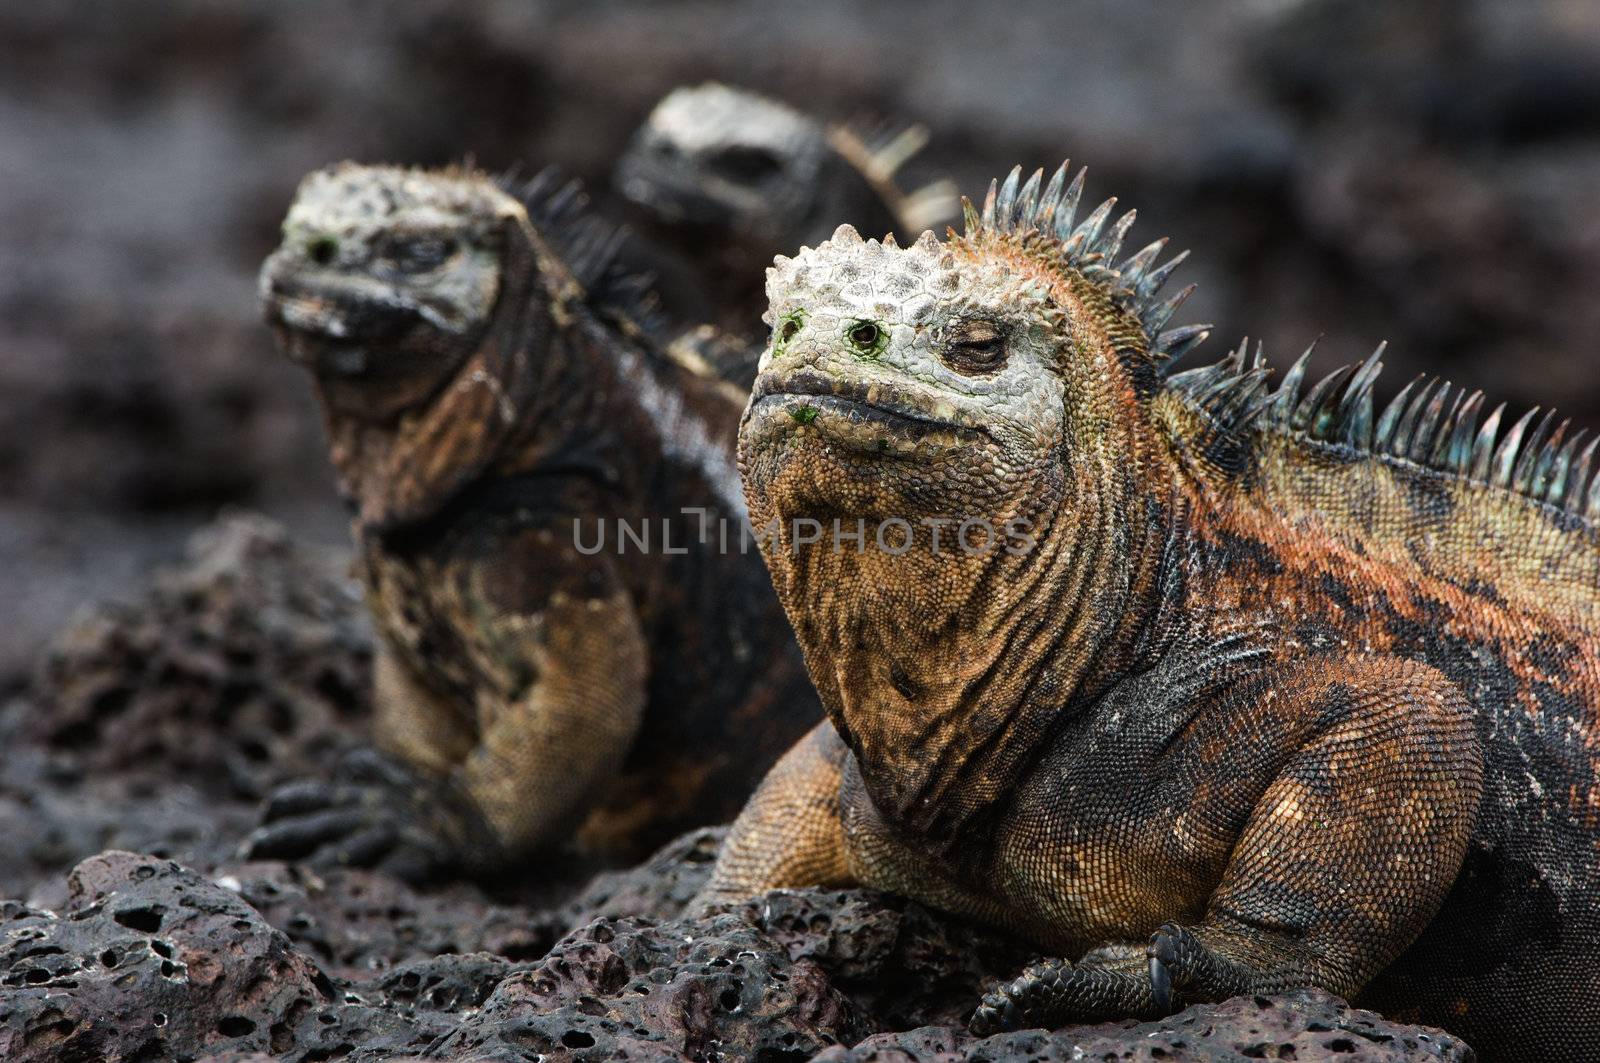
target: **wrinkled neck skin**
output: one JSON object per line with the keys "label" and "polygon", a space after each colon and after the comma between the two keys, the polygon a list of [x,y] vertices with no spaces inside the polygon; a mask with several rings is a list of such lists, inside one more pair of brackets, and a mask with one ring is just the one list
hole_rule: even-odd
{"label": "wrinkled neck skin", "polygon": [[[781,538],[761,546],[830,718],[857,756],[865,786],[883,818],[931,849],[980,851],[988,826],[1061,723],[1138,665],[1160,603],[1158,584],[1173,525],[1173,490],[1149,433],[1128,433],[1091,452],[1071,453],[1063,447],[1028,468],[1001,468],[972,480],[1013,485],[1002,494],[958,500],[946,494],[937,507],[916,506],[917,486],[949,478],[886,461],[869,470],[803,432],[768,449],[746,439],[740,456],[752,521],[757,531],[777,517]],[[956,521],[945,528],[942,553],[933,552],[930,530],[919,527],[914,547],[899,556],[873,548],[872,527],[891,515],[919,525],[921,517],[979,515],[1000,527],[1019,519],[1036,540],[1031,548],[973,556],[949,548]],[[868,549],[834,551],[830,541],[796,546],[790,522],[808,516],[827,524],[837,515],[851,531],[858,516],[868,521]]]}

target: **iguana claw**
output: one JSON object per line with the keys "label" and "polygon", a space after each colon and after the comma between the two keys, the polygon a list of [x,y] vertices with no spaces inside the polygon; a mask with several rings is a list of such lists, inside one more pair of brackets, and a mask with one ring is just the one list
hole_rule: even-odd
{"label": "iguana claw", "polygon": [[983,1037],[1013,1029],[1020,1015],[1012,1001],[1000,993],[989,993],[983,998],[968,1023],[969,1029],[976,1036]]}
{"label": "iguana claw", "polygon": [[1172,1009],[1171,976],[1166,963],[1160,956],[1153,953],[1149,959],[1149,969],[1153,1002],[1157,1010],[1163,1014],[1170,1013]]}

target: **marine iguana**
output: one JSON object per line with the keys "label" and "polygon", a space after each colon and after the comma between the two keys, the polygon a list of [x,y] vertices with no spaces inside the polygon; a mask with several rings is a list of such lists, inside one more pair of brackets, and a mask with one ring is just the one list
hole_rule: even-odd
{"label": "marine iguana", "polygon": [[[675,88],[657,104],[617,165],[614,184],[640,210],[645,236],[680,252],[675,258],[647,261],[673,306],[692,307],[696,294],[706,302],[695,311],[731,335],[757,338],[764,297],[760,278],[775,252],[824,239],[841,221],[878,234],[894,228],[915,231],[950,220],[957,206],[952,184],[942,179],[908,191],[898,183],[906,165],[928,142],[925,127],[890,123],[826,124],[783,103],[748,90],[709,81],[699,86]],[[753,353],[729,370],[747,386],[756,360]]]}
{"label": "marine iguana", "polygon": [[261,299],[285,353],[313,373],[342,490],[353,507],[361,573],[380,638],[376,661],[376,741],[395,761],[358,760],[346,785],[301,784],[277,795],[247,849],[256,856],[389,865],[415,878],[448,861],[490,871],[538,846],[575,836],[579,851],[613,860],[638,855],[685,828],[730,817],[773,759],[821,715],[757,553],[722,547],[720,522],[743,519],[732,449],[743,397],[704,366],[662,350],[668,329],[637,282],[613,267],[619,233],[587,212],[577,187],[545,174],[515,194],[479,173],[344,164],[306,177],[284,222],[282,243],[261,268]]}
{"label": "marine iguana", "polygon": [[[1206,337],[1207,325],[1166,326],[1185,296],[1158,292],[1183,255],[1159,263],[1165,240],[1118,259],[1134,212],[1112,219],[1113,199],[1077,221],[1084,174],[1013,174],[943,243],[927,232],[908,249],[840,230],[768,271],[772,338],[740,430],[739,463],[754,526],[778,522],[762,549],[829,717],[778,763],[736,822],[702,902],[783,886],[866,884],[1013,930],[1054,956],[985,997],[970,1021],[974,1031],[1155,1015],[1191,1002],[1312,985],[1463,1035],[1489,1058],[1578,1058],[1600,1039],[1600,482],[1594,437],[1532,410],[1502,432],[1503,409],[1441,381],[1416,382],[1380,410],[1372,397],[1384,349],[1307,387],[1303,356],[1274,388],[1260,346],[1181,373],[1171,363]],[[802,545],[798,519],[896,526],[885,549]],[[979,549],[958,549],[953,532],[966,520],[990,530],[968,537]]]}

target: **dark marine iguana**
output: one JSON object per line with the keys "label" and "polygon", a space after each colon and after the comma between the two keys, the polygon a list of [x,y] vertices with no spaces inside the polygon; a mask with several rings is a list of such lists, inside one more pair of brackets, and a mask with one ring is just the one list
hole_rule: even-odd
{"label": "dark marine iguana", "polygon": [[[1055,956],[984,998],[970,1022],[974,1031],[1155,1015],[1187,1003],[1313,985],[1464,1035],[1489,1058],[1579,1058],[1600,1041],[1600,496],[1595,438],[1531,412],[1502,432],[1502,407],[1480,422],[1484,398],[1435,381],[1411,386],[1380,411],[1372,398],[1382,350],[1307,387],[1303,357],[1274,388],[1259,347],[1183,373],[1170,365],[1205,336],[1206,326],[1165,327],[1188,290],[1163,301],[1163,240],[1118,260],[1133,212],[1112,221],[1112,200],[1077,222],[1083,172],[1069,184],[1065,166],[1045,185],[1014,172],[946,243],[927,233],[905,250],[842,228],[824,245],[778,261],[767,277],[774,333],[740,431],[740,468],[754,526],[779,522],[762,548],[829,718],[779,762],[738,820],[702,899],[707,904],[772,887],[862,883],[1008,928]],[[802,545],[798,519],[904,523],[881,550]],[[953,533],[966,520],[984,528],[959,549]]]}
{"label": "dark marine iguana", "polygon": [[477,172],[343,165],[307,176],[286,218],[282,244],[261,269],[261,298],[285,353],[313,373],[342,490],[352,506],[362,574],[380,638],[376,666],[376,742],[402,764],[357,762],[350,786],[292,786],[269,803],[267,822],[247,844],[252,855],[363,863],[381,860],[414,876],[447,861],[489,870],[538,846],[575,837],[580,851],[615,860],[638,855],[685,828],[731,817],[767,766],[821,714],[756,552],[722,547],[720,524],[743,519],[732,449],[743,397],[701,365],[662,350],[667,329],[639,285],[613,268],[618,232],[586,212],[577,188],[544,175],[514,194]]}
{"label": "dark marine iguana", "polygon": [[[616,188],[643,214],[639,228],[658,244],[678,249],[689,268],[685,271],[673,259],[648,261],[673,306],[689,307],[695,294],[706,301],[694,316],[713,321],[728,335],[756,337],[764,304],[762,273],[776,251],[822,240],[844,221],[866,231],[916,231],[952,219],[957,203],[951,183],[938,180],[912,190],[900,187],[905,166],[927,144],[927,130],[920,125],[824,123],[776,100],[718,82],[696,86],[676,88],[661,99],[637,133],[615,169]],[[731,347],[730,372],[748,386],[756,358]],[[691,294],[676,291],[687,280]]]}

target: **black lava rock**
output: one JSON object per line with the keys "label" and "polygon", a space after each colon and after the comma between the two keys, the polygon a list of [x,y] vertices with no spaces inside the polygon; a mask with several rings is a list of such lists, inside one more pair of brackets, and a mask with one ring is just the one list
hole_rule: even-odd
{"label": "black lava rock", "polygon": [[[971,1038],[961,1023],[983,989],[1033,959],[1028,949],[981,928],[950,920],[903,900],[863,890],[781,890],[707,914],[679,914],[718,838],[701,831],[676,841],[632,874],[609,876],[579,903],[546,912],[494,904],[460,886],[426,895],[364,871],[320,877],[276,864],[239,865],[209,878],[169,861],[117,851],[92,857],[72,872],[60,911],[0,904],[0,1058],[19,1061],[168,1060],[250,1063],[260,1060],[529,1060],[542,1059],[919,1061],[1101,1059],[1240,1059],[1467,1060],[1471,1049],[1439,1031],[1396,1024],[1313,991],[1198,1006],[1161,1021]],[[256,904],[289,931],[274,928]]]}

